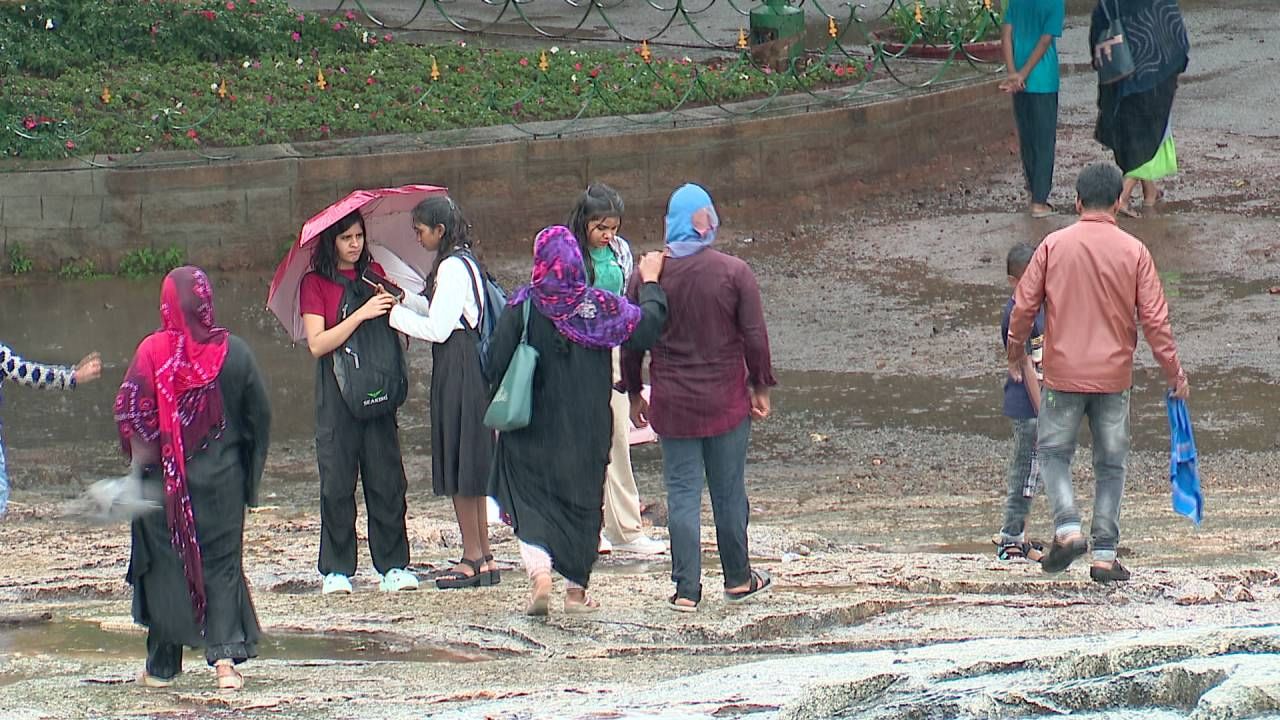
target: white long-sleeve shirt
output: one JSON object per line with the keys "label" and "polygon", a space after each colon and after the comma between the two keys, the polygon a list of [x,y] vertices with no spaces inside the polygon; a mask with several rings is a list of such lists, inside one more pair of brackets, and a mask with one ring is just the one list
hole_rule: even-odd
{"label": "white long-sleeve shirt", "polygon": [[[477,295],[483,298],[482,288],[477,284],[473,284],[466,265],[467,261],[457,256],[451,256],[441,263],[436,274],[436,288],[431,301],[420,295],[407,294],[404,300],[391,310],[389,321],[393,328],[413,338],[438,343],[445,342],[455,330],[477,326],[482,310],[476,299]],[[480,277],[478,268],[472,266],[478,282]]]}

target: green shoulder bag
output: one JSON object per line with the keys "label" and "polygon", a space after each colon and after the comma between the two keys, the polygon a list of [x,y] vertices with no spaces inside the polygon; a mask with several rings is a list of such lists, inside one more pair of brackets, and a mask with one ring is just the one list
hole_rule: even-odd
{"label": "green shoulder bag", "polygon": [[531,301],[526,300],[523,305],[523,330],[520,342],[516,348],[498,389],[483,418],[484,425],[500,432],[512,431],[526,427],[531,422],[532,408],[533,378],[539,355],[538,351],[527,343],[530,307]]}

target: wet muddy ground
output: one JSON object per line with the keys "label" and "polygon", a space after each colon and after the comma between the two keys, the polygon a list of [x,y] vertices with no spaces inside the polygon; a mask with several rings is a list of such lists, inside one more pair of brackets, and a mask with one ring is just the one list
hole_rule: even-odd
{"label": "wet muddy ground", "polygon": [[[1157,214],[1122,223],[1151,246],[1170,297],[1174,329],[1190,380],[1207,503],[1200,529],[1169,510],[1167,436],[1160,378],[1143,343],[1139,348],[1132,416],[1135,440],[1122,519],[1122,555],[1135,580],[1112,588],[1092,584],[1083,565],[1052,578],[1031,565],[998,563],[988,538],[998,528],[1008,443],[1000,402],[999,310],[1007,294],[1002,263],[1011,242],[1036,239],[1071,220],[1067,215],[1037,222],[1023,216],[1015,145],[976,149],[970,162],[923,164],[848,201],[845,216],[795,228],[740,227],[727,208],[720,246],[749,260],[761,278],[779,378],[774,417],[754,427],[749,469],[752,554],[779,582],[761,602],[731,609],[721,599],[713,533],[704,532],[706,600],[696,616],[666,610],[668,561],[622,556],[603,558],[591,587],[606,609],[593,618],[527,619],[518,613],[527,591],[510,531],[495,526],[495,553],[510,569],[492,590],[381,595],[364,556],[353,597],[321,597],[315,566],[318,538],[311,410],[312,362],[285,341],[264,309],[265,274],[216,277],[220,321],[249,339],[270,380],[277,421],[263,504],[247,519],[246,568],[269,640],[246,670],[246,690],[220,695],[196,653],[172,690],[144,690],[131,682],[143,658],[143,634],[129,622],[126,529],[86,527],[59,516],[61,504],[88,482],[121,470],[109,416],[112,393],[135,342],[154,325],[156,284],[112,281],[2,287],[4,340],[34,357],[73,361],[91,348],[104,352],[107,380],[71,394],[37,393],[8,385],[3,419],[15,496],[0,535],[0,718],[148,717],[765,718],[1048,717],[1266,717],[1280,713],[1280,544],[1275,479],[1280,472],[1278,296],[1267,292],[1280,282],[1276,195],[1280,140],[1262,130],[1267,110],[1240,103],[1223,123],[1220,90],[1247,74],[1226,60],[1280,44],[1280,35],[1251,2],[1232,9],[1187,10],[1205,48],[1179,96],[1177,134],[1183,174],[1168,184],[1169,203]],[[414,393],[400,420],[411,481],[409,526],[415,568],[425,572],[458,556],[458,540],[448,503],[430,496],[425,391],[430,365],[425,348],[414,346]],[[1090,77],[1066,77],[1055,205],[1068,207],[1075,172],[1104,154],[1091,140]],[[634,452],[640,489],[647,500],[661,501],[660,457],[654,445]],[[1086,437],[1075,476],[1087,508],[1091,481]],[[498,257],[489,260],[507,281],[524,272],[524,258]],[[1033,537],[1048,533],[1044,500],[1038,497],[1031,521]]]}

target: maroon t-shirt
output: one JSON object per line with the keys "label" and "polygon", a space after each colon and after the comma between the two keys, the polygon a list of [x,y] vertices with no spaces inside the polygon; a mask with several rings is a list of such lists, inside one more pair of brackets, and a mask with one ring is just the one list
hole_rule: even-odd
{"label": "maroon t-shirt", "polygon": [[[330,329],[339,323],[338,314],[344,289],[343,285],[332,281],[314,272],[308,272],[302,279],[299,294],[299,310],[302,315],[310,314],[323,316],[325,320],[325,330]],[[385,271],[377,262],[371,262],[368,269],[377,276],[385,277]],[[350,280],[357,280],[356,270],[338,270],[338,273]]]}

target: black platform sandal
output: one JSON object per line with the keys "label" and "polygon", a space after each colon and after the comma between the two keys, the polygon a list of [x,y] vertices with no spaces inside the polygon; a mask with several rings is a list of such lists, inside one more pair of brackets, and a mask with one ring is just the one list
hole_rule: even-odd
{"label": "black platform sandal", "polygon": [[[495,562],[495,567],[485,573],[488,575],[487,582],[482,582],[481,585],[496,585],[500,584],[501,580],[500,570],[497,568]],[[482,561],[484,563],[494,563],[494,556],[490,554],[491,555],[485,555]]]}
{"label": "black platform sandal", "polygon": [[456,564],[470,566],[474,574],[466,574],[461,571],[454,569],[439,574],[435,579],[435,583],[438,589],[456,589],[476,587],[489,584],[489,573],[480,571],[485,560],[473,560],[463,557]]}

